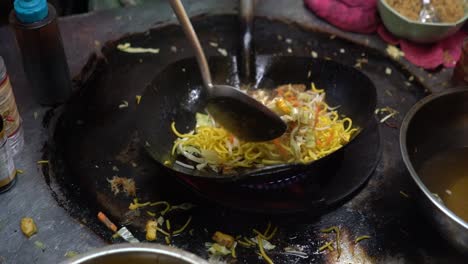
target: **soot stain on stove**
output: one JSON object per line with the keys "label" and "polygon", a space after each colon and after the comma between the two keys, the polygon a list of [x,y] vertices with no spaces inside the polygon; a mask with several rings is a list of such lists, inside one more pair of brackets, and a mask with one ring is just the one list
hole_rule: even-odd
{"label": "soot stain on stove", "polygon": [[[193,220],[188,230],[193,229],[193,236],[188,231],[173,239],[172,244],[207,258],[204,243],[211,240],[211,235],[218,230],[234,235],[252,236],[251,228],[263,230],[269,221],[274,225],[278,225],[278,232],[272,242],[278,249],[267,253],[277,263],[310,263],[315,262],[336,263],[337,252],[318,251],[324,242],[336,239],[336,234],[321,233],[322,229],[337,226],[341,232],[342,254],[340,262],[363,260],[374,262],[398,260],[400,255],[413,258],[416,262],[424,257],[424,250],[440,250],[426,240],[433,234],[426,234],[427,224],[417,225],[419,216],[413,202],[399,194],[400,189],[412,193],[399,155],[397,131],[384,125],[380,127],[384,147],[380,164],[365,188],[353,199],[343,206],[323,215],[311,213],[287,215],[245,213],[221,207],[215,203],[194,196],[188,188],[167,176],[149,157],[138,144],[139,140],[135,127],[135,110],[137,106],[132,103],[135,95],[141,94],[156,72],[160,71],[166,64],[191,55],[190,49],[186,46],[181,30],[177,26],[169,25],[150,30],[148,34],[134,34],[108,43],[103,47],[101,59],[95,56],[90,60],[78,79],[79,89],[69,103],[57,111],[50,125],[51,131],[46,154],[51,163],[51,170],[43,172],[50,177],[50,186],[57,200],[75,217],[109,242],[112,234],[99,223],[96,217],[97,211],[103,211],[118,225],[127,224],[130,230],[140,239],[144,239],[144,224],[149,217],[144,210],[140,210],[140,215],[128,215],[128,207],[133,199],[122,194],[115,196],[111,191],[107,179],[115,175],[134,178],[136,182],[137,196],[141,202],[167,200],[174,204],[190,202],[198,206],[190,211],[177,211],[170,215],[173,226],[179,226],[191,215]],[[408,73],[376,51],[366,49],[339,38],[331,40],[328,34],[307,31],[299,26],[261,18],[256,21],[258,33],[255,40],[258,53],[277,54],[287,49],[288,43],[278,42],[277,35],[292,39],[294,54],[308,56],[313,50],[325,57],[345,46],[347,52],[336,57],[343,64],[355,65],[357,54],[365,53],[368,61],[361,69],[376,83],[379,90],[379,108],[390,105],[400,111],[395,121],[401,123],[404,114],[414,102],[423,96],[422,89],[404,89],[399,86],[400,81],[407,78]],[[202,42],[214,41],[231,53],[237,51],[237,16],[220,16],[216,17],[201,17],[194,22]],[[174,45],[178,47],[178,53],[162,52],[156,56],[127,54],[116,51],[116,45],[123,42],[136,43],[135,46],[158,48],[168,50]],[[240,263],[261,262],[253,250],[239,249],[238,254]],[[305,259],[282,253],[284,247],[297,247],[309,256]],[[383,69],[389,65],[394,69],[392,76],[385,76]],[[355,244],[355,238],[366,234],[371,238]],[[130,102],[128,108],[122,109],[117,108],[123,99]],[[381,89],[389,89],[396,97],[384,96]],[[207,49],[208,56],[217,55],[216,49]],[[120,171],[112,170],[115,165]],[[131,162],[135,162],[137,167],[132,166]]]}

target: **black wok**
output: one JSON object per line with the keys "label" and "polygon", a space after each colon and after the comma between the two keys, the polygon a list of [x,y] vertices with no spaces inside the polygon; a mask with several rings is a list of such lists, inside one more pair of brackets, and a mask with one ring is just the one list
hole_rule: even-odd
{"label": "black wok", "polygon": [[[258,169],[244,169],[233,174],[220,175],[210,170],[193,170],[180,165],[174,162],[175,158],[171,154],[173,143],[176,138],[170,126],[174,120],[177,128],[180,132],[188,132],[194,129],[195,123],[195,113],[204,111],[203,107],[206,96],[203,92],[202,83],[196,61],[192,57],[171,64],[156,76],[143,95],[140,103],[137,123],[141,139],[152,158],[172,170],[186,175],[219,181],[235,181],[240,179],[262,182],[274,181],[296,173],[305,172],[324,171],[322,166],[330,166],[333,162],[333,158],[343,151],[343,148],[317,161],[307,164],[289,164],[279,165]],[[256,70],[255,87],[266,89],[273,89],[282,84],[305,84],[308,88],[313,81],[320,89],[325,89],[327,103],[332,106],[340,106],[339,112],[353,120],[353,125],[361,129],[354,136],[349,144],[367,127],[372,119],[376,104],[376,91],[372,82],[361,72],[353,68],[332,61],[301,57],[273,56],[257,56],[256,61]],[[239,78],[237,73],[238,65],[235,57],[211,57],[209,61],[213,78],[213,83],[225,83],[239,88]],[[170,161],[170,165],[164,165],[166,161]]]}

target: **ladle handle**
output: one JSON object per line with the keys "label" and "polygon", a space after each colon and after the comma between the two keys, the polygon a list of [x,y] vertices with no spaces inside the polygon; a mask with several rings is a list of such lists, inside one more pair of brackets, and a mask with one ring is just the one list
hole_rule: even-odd
{"label": "ladle handle", "polygon": [[240,31],[241,35],[240,64],[240,75],[243,80],[242,81],[247,83],[251,82],[254,75],[255,59],[253,51],[253,24],[255,4],[255,0],[240,0]]}
{"label": "ladle handle", "polygon": [[204,53],[198,38],[195,32],[188,16],[180,0],[170,0],[171,6],[179,21],[187,38],[188,38],[191,45],[194,50],[196,57],[201,73],[203,81],[205,87],[209,88],[213,87],[212,80],[207,60]]}

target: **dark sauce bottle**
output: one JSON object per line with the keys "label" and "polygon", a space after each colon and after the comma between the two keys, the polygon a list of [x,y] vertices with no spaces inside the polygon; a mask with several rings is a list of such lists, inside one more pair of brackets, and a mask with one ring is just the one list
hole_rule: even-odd
{"label": "dark sauce bottle", "polygon": [[43,105],[56,105],[65,102],[71,94],[72,90],[70,75],[60,33],[57,22],[57,16],[55,8],[44,0],[15,0],[14,5],[14,9],[10,14],[10,23],[14,28],[16,35],[17,43],[21,53],[24,69],[37,102]]}

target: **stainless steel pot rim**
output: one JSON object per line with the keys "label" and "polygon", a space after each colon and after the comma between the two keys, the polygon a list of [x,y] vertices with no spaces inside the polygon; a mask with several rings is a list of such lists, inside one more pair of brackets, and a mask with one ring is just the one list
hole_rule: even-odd
{"label": "stainless steel pot rim", "polygon": [[432,94],[424,98],[415,104],[409,111],[406,115],[403,121],[402,126],[400,130],[400,145],[402,157],[405,164],[411,176],[420,189],[424,192],[425,196],[440,210],[458,224],[462,226],[464,229],[468,230],[468,223],[455,214],[442,203],[436,199],[432,192],[427,188],[419,177],[413,166],[409,158],[409,154],[406,146],[407,140],[406,134],[410,123],[415,115],[422,107],[431,102],[443,96],[450,94],[466,93],[468,92],[468,88],[459,88],[455,89],[449,89],[443,92],[439,93]]}
{"label": "stainless steel pot rim", "polygon": [[90,251],[65,261],[60,264],[79,264],[84,263],[91,260],[108,255],[127,253],[153,253],[176,258],[193,264],[208,264],[207,261],[189,252],[174,247],[156,244],[144,243],[128,244],[130,243],[121,243],[123,244],[112,245],[94,249]]}

